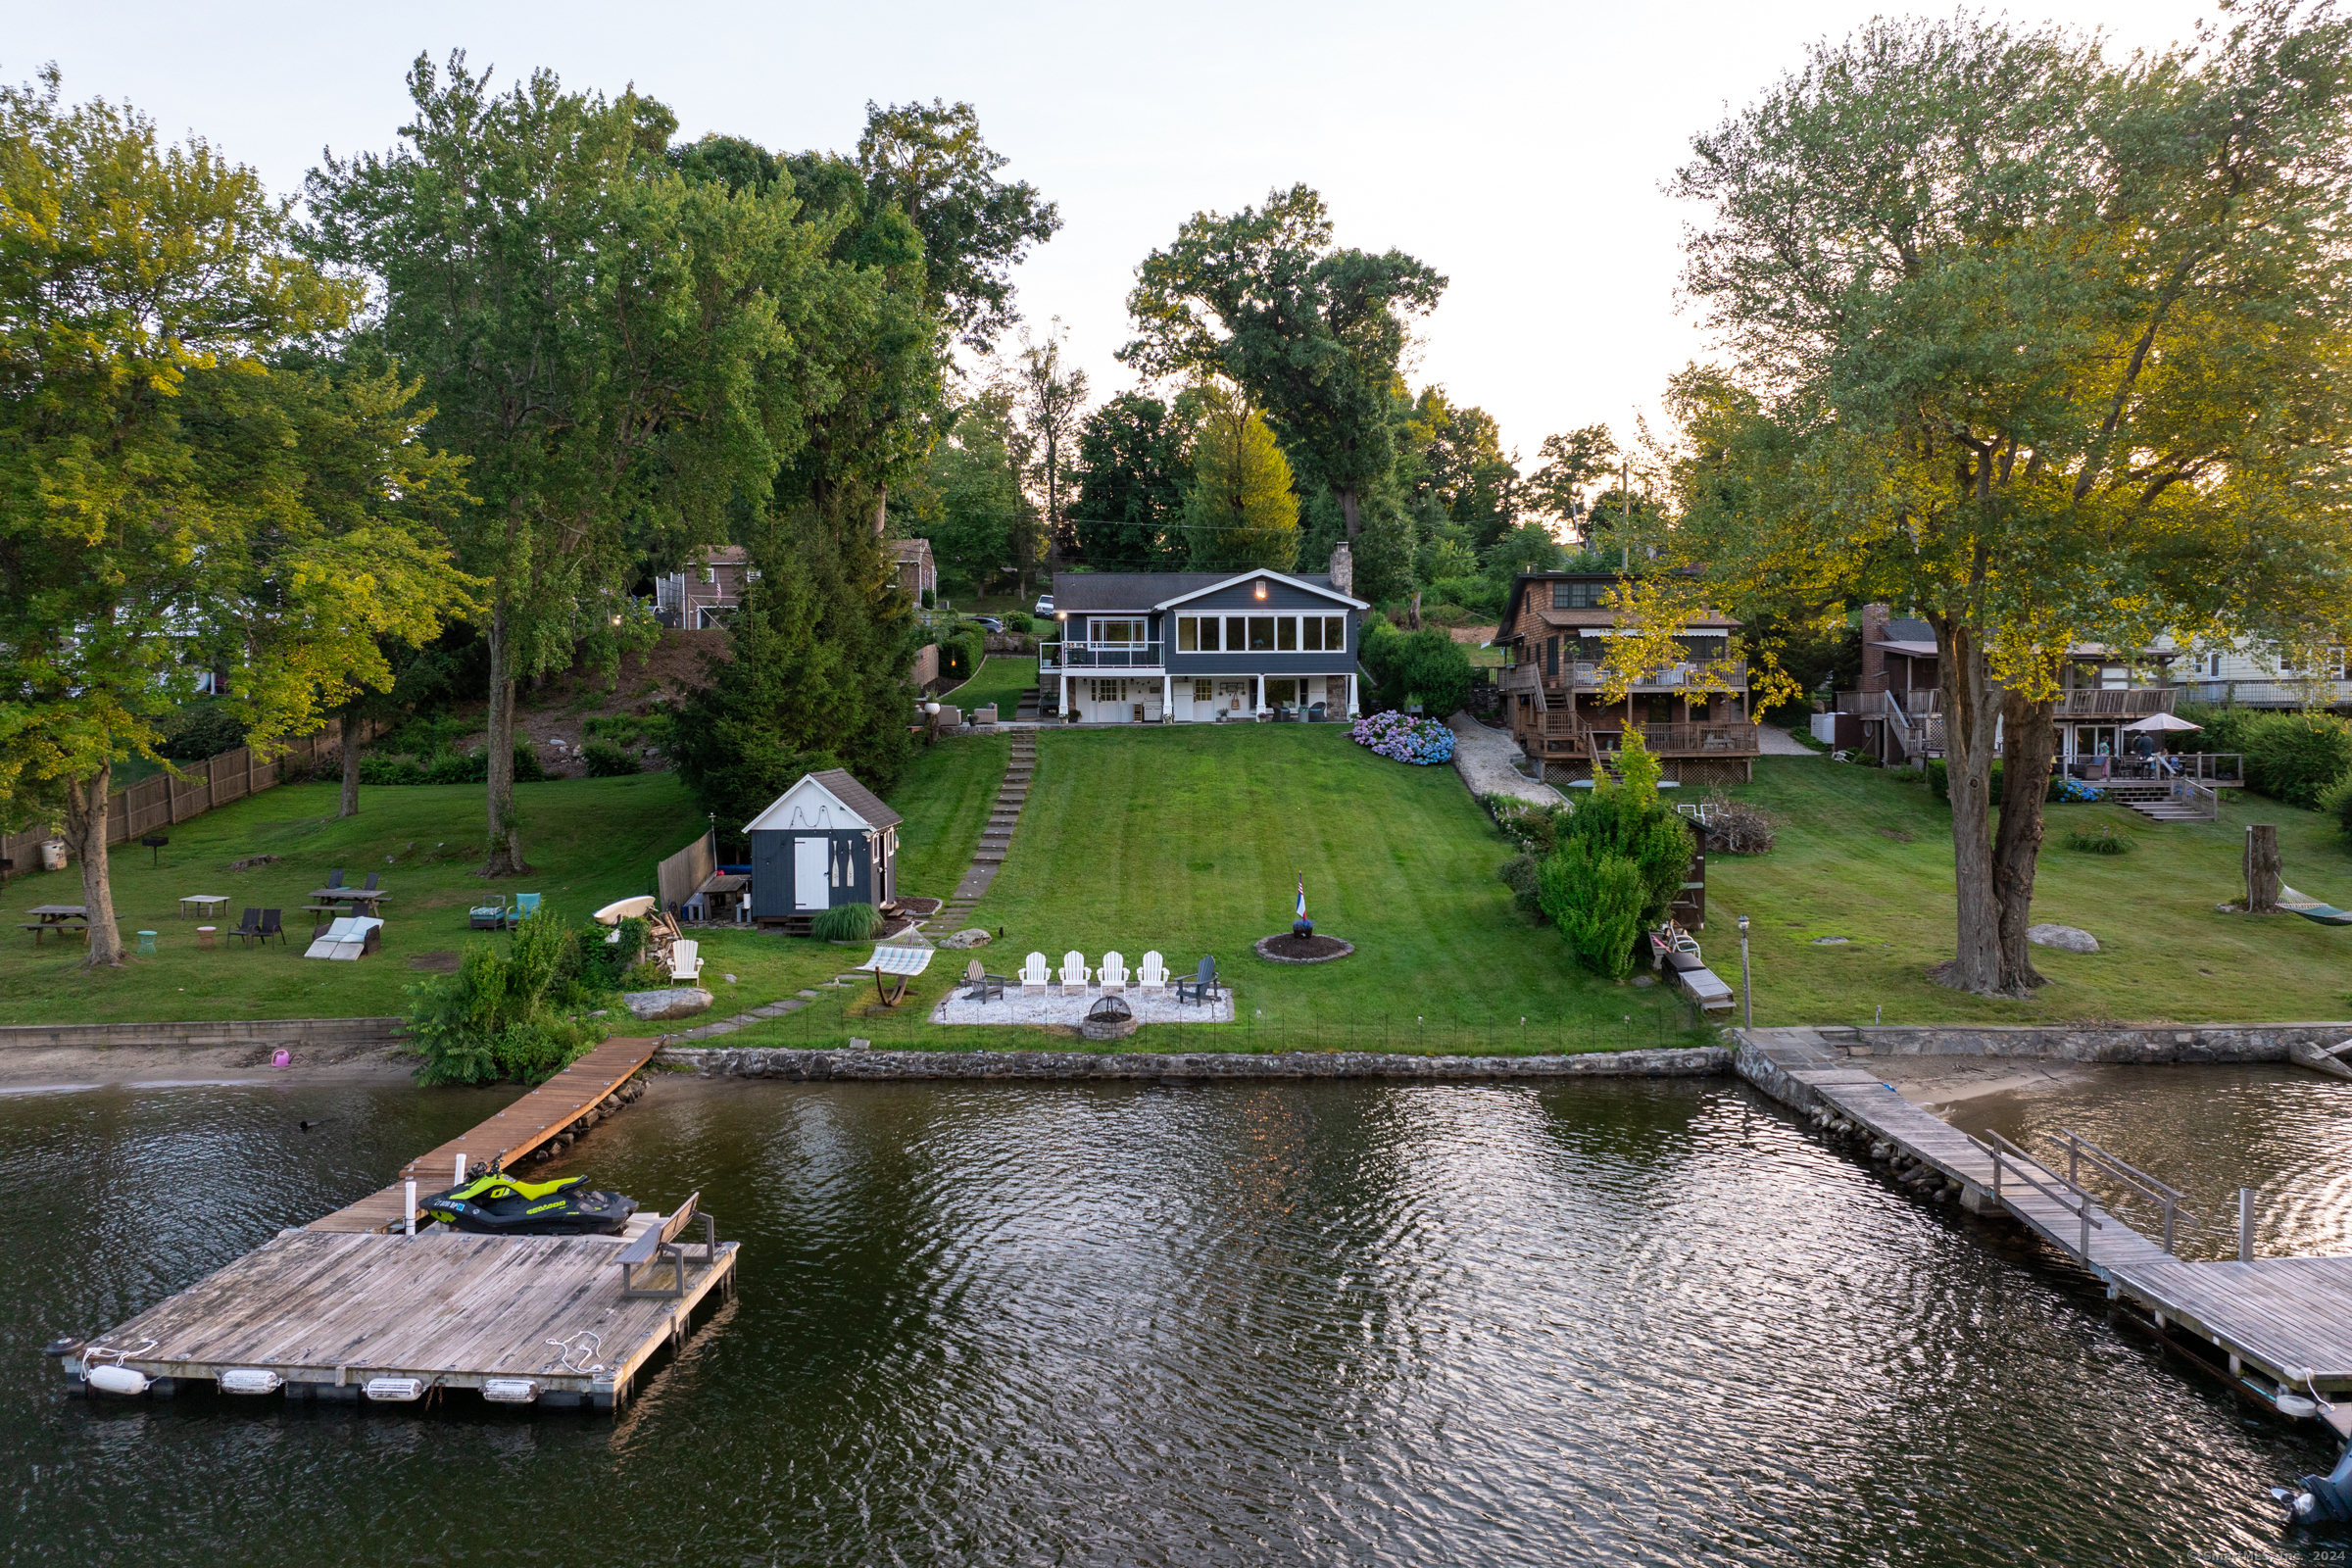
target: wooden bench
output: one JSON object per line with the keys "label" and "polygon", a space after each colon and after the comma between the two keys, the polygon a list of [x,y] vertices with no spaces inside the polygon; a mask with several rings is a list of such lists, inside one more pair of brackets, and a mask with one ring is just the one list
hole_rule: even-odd
{"label": "wooden bench", "polygon": [[[688,1261],[684,1247],[676,1241],[690,1223],[699,1218],[703,1228],[701,1262],[707,1267],[716,1259],[715,1221],[706,1213],[699,1213],[699,1191],[691,1196],[658,1227],[651,1227],[621,1250],[615,1260],[622,1270],[622,1298],[678,1299],[687,1295]],[[674,1273],[668,1286],[650,1286],[639,1283],[638,1269],[659,1270],[665,1265]]]}

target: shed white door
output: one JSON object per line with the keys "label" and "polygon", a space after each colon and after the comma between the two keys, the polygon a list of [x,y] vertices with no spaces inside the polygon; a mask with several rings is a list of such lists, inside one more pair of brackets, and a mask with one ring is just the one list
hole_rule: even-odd
{"label": "shed white door", "polygon": [[829,871],[830,848],[828,840],[821,837],[803,837],[794,839],[794,874],[793,881],[795,907],[800,910],[823,910],[830,906]]}

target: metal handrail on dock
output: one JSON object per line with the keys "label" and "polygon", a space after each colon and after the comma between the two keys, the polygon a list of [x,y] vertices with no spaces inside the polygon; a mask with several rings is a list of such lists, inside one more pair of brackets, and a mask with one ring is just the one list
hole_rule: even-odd
{"label": "metal handrail on dock", "polygon": [[1970,1138],[1991,1157],[1993,1168],[1993,1197],[2006,1202],[2002,1192],[2003,1151],[2014,1156],[2009,1162],[2020,1177],[2035,1190],[2058,1204],[2062,1210],[2076,1216],[2081,1223],[2079,1256],[2087,1263],[2090,1253],[2090,1230],[2105,1228],[2103,1222],[2090,1216],[2091,1196],[2078,1185],[2069,1185],[2077,1202],[2069,1204],[2066,1192],[2055,1190],[2035,1178],[2029,1167],[2041,1170],[2054,1181],[2064,1181],[2056,1173],[1997,1132],[1988,1131],[1986,1137],[1990,1142]]}
{"label": "metal handrail on dock", "polygon": [[2164,1215],[2163,1251],[2169,1255],[2175,1253],[2176,1219],[2185,1216],[2193,1227],[2200,1222],[2184,1207],[2185,1195],[2067,1129],[2062,1129],[2059,1136],[2069,1152],[2068,1183],[2079,1190],[2078,1159],[2087,1157],[2092,1163],[2162,1208]]}

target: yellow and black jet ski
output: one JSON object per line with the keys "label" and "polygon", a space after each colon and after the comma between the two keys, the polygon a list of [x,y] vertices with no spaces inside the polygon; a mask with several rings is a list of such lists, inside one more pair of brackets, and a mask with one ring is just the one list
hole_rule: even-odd
{"label": "yellow and black jet ski", "polygon": [[523,1181],[493,1171],[419,1201],[419,1218],[436,1220],[467,1233],[518,1236],[619,1234],[638,1205],[633,1199],[608,1192],[579,1190],[584,1177],[572,1176],[542,1182]]}

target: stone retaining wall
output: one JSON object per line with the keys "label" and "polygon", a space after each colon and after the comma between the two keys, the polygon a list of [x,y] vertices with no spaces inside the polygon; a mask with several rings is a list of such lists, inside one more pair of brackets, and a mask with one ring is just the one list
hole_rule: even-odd
{"label": "stone retaining wall", "polygon": [[397,1017],[126,1023],[94,1025],[32,1025],[0,1027],[0,1048],[218,1047],[252,1046],[360,1047],[396,1044],[403,1038],[404,1020]]}
{"label": "stone retaining wall", "polygon": [[2352,1022],[2290,1022],[2286,1023],[2088,1027],[1990,1026],[1821,1027],[1813,1031],[1824,1044],[1853,1056],[1958,1055],[2132,1063],[2282,1061],[2290,1044],[2331,1045],[2352,1036]]}
{"label": "stone retaining wall", "polygon": [[1118,1081],[1183,1079],[1398,1078],[1424,1080],[1485,1080],[1617,1076],[1710,1076],[1730,1071],[1732,1053],[1720,1047],[1520,1056],[1443,1056],[1364,1053],[1211,1054],[1112,1054],[1026,1052],[904,1052],[664,1047],[655,1057],[656,1065],[694,1069],[700,1076],[768,1078],[796,1081],[1021,1080],[1042,1081]]}

